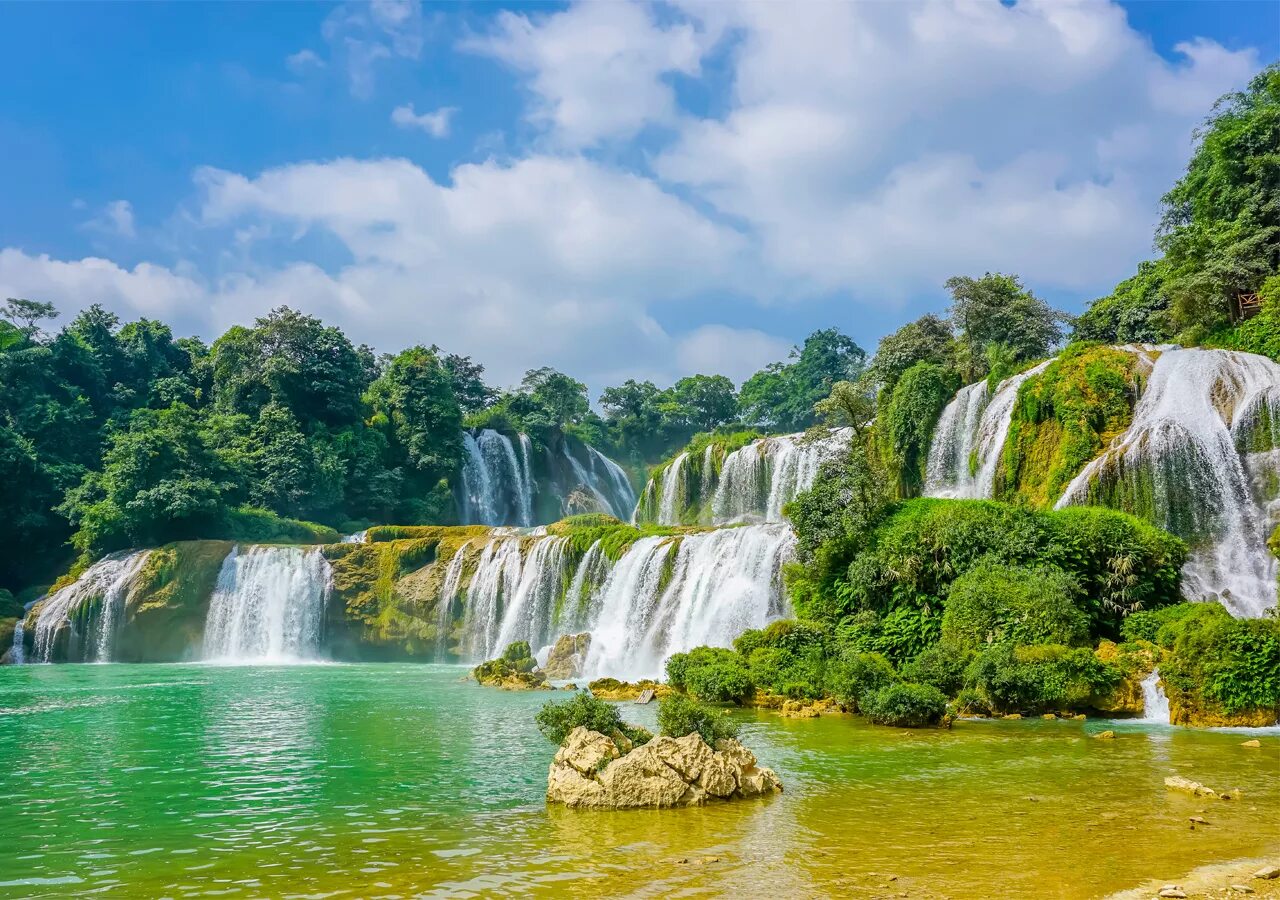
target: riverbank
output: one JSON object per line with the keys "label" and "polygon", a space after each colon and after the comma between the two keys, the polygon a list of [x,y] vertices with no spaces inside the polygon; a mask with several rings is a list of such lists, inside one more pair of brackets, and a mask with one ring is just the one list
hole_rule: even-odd
{"label": "riverbank", "polygon": [[1269,870],[1280,871],[1280,851],[1272,855],[1212,864],[1199,867],[1178,878],[1164,879],[1150,879],[1137,887],[1110,895],[1106,900],[1142,900],[1159,895],[1163,889],[1168,894],[1170,886],[1190,900],[1202,898],[1215,900],[1248,896],[1260,900],[1273,900],[1280,897],[1280,876],[1265,878],[1257,876]]}

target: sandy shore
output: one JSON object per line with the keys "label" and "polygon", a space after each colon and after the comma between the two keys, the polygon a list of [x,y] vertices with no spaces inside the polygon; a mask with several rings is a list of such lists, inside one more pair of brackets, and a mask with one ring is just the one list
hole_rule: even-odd
{"label": "sandy shore", "polygon": [[[1176,886],[1189,898],[1236,898],[1248,896],[1254,898],[1280,898],[1280,878],[1262,879],[1254,877],[1254,873],[1269,866],[1280,868],[1280,851],[1269,856],[1205,865],[1177,877],[1150,880],[1134,888],[1110,895],[1109,900],[1149,900],[1158,896],[1161,889],[1167,886]],[[1250,891],[1242,891],[1233,886],[1247,887]]]}

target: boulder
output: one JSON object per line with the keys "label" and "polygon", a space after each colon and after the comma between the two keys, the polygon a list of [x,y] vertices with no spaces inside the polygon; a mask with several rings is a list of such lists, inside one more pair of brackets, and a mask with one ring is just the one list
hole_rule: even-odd
{"label": "boulder", "polygon": [[700,805],[713,801],[759,796],[782,791],[782,784],[772,770],[756,766],[755,755],[736,741],[720,741],[714,750],[696,733],[681,738],[657,737],[625,753],[611,737],[579,727],[570,733],[556,755],[548,775],[547,801],[575,808],[600,809],[665,808]]}
{"label": "boulder", "polygon": [[546,663],[541,669],[548,679],[558,680],[576,678],[582,674],[581,668],[590,646],[591,638],[590,633],[585,632],[577,635],[564,635],[558,638],[552,648]]}
{"label": "boulder", "polygon": [[1168,789],[1190,794],[1194,796],[1217,797],[1217,792],[1198,782],[1193,781],[1182,776],[1172,776],[1164,778],[1164,783]]}

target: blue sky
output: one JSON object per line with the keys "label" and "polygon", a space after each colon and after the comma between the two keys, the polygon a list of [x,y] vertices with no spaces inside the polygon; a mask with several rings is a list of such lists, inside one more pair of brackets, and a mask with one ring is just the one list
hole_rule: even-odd
{"label": "blue sky", "polygon": [[1280,3],[776,4],[691,1],[664,5],[328,4],[7,4],[0,10],[0,295],[54,300],[67,314],[96,299],[126,318],[153,316],[208,339],[283,302],[317,314],[384,352],[430,342],[477,357],[503,385],[530,367],[551,363],[599,388],[631,376],[666,382],[693,371],[720,371],[740,380],[818,327],[839,326],[871,351],[879,337],[911,317],[946,306],[941,284],[949,274],[1009,271],[1064,308],[1076,312],[1148,256],[1160,197],[1186,164],[1193,129],[1214,100],[1280,56]]}

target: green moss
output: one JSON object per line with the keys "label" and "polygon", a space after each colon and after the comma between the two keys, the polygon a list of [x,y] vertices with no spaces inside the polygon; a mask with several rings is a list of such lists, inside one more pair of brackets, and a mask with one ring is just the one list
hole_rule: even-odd
{"label": "green moss", "polygon": [[194,658],[199,655],[209,603],[224,561],[235,545],[227,541],[185,541],[166,545],[151,551],[144,562],[127,600],[126,617],[116,642],[115,659],[122,661],[170,661]]}
{"label": "green moss", "polygon": [[1040,374],[1030,378],[1020,387],[1002,457],[1002,477],[997,478],[996,495],[999,499],[1020,499],[1042,507],[1055,503],[1072,479],[1120,433],[1130,425],[1140,389],[1139,356],[1109,347],[1086,344],[1072,344]]}
{"label": "green moss", "polygon": [[312,544],[331,543],[340,540],[340,535],[333,528],[315,523],[282,517],[268,510],[244,506],[228,512],[221,527],[208,537],[247,543],[269,543]]}

